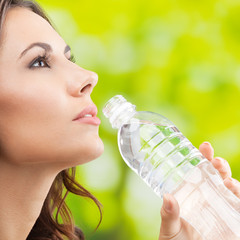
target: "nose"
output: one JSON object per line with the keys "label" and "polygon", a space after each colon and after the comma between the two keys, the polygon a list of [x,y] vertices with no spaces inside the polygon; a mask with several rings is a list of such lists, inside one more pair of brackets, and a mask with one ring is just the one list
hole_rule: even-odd
{"label": "nose", "polygon": [[85,95],[90,95],[98,81],[98,75],[94,72],[81,68],[78,66],[76,66],[76,70],[75,68],[71,75],[72,76],[70,80],[68,82],[68,91],[71,96],[75,97],[79,97]]}

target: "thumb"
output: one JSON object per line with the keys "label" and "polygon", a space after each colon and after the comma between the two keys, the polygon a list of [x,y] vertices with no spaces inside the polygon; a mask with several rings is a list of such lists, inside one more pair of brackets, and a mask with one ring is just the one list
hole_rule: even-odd
{"label": "thumb", "polygon": [[177,235],[180,231],[181,227],[180,214],[179,206],[177,201],[173,196],[169,194],[165,194],[163,197],[163,205],[161,211],[161,216],[162,220],[161,224],[160,235],[159,240],[170,239]]}

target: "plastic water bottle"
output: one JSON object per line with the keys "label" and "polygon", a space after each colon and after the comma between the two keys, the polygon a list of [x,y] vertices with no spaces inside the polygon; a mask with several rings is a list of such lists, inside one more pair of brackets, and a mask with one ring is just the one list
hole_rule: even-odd
{"label": "plastic water bottle", "polygon": [[120,152],[127,165],[141,177],[154,191],[161,199],[165,193],[170,193],[174,195],[180,206],[180,216],[193,226],[203,239],[208,240],[240,240],[240,200],[229,190],[225,186],[221,177],[218,172],[206,158],[191,143],[177,128],[173,123],[166,118],[156,113],[143,111],[138,113],[135,109],[135,106],[128,102],[122,96],[118,95],[108,101],[103,110],[104,115],[108,118],[113,128],[118,128],[118,144]]}

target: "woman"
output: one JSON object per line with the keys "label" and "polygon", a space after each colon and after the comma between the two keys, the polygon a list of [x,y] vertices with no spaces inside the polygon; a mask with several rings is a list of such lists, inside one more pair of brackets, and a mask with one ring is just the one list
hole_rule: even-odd
{"label": "woman", "polygon": [[[0,106],[1,152],[0,169],[1,193],[0,204],[1,208],[0,221],[0,239],[8,240],[34,239],[61,239],[66,236],[70,239],[83,239],[83,235],[79,230],[75,231],[74,226],[71,220],[71,215],[64,201],[65,195],[70,191],[82,196],[91,198],[100,206],[96,199],[74,181],[74,166],[90,161],[103,153],[103,144],[98,135],[99,120],[96,116],[97,110],[90,97],[91,92],[96,84],[98,79],[95,73],[82,69],[72,62],[70,48],[56,32],[49,23],[42,11],[37,6],[30,2],[24,2],[16,0],[0,0],[1,31],[0,39],[1,43],[0,52]],[[54,220],[53,213],[57,209],[57,216],[61,215],[64,225],[59,224],[60,219]],[[68,191],[64,193],[63,183]]]}
{"label": "woman", "polygon": [[[37,5],[27,1],[15,0],[0,0],[0,122],[1,141],[0,174],[0,189],[1,193],[0,202],[1,209],[0,220],[0,239],[9,240],[33,240],[68,239],[75,240],[85,238],[81,230],[75,227],[70,211],[64,201],[69,192],[92,199],[100,209],[100,205],[96,198],[74,180],[75,166],[91,161],[101,155],[103,151],[103,144],[98,135],[98,128],[101,121],[96,117],[97,109],[91,100],[90,95],[97,82],[97,74],[81,68],[72,62],[71,52],[70,48],[56,32],[43,12]],[[162,224],[159,239],[197,239],[193,233],[188,233],[193,230],[179,218],[177,202],[169,195],[165,197],[162,213]],[[213,151],[209,143],[201,144],[200,150],[214,165],[222,174],[224,178],[230,178],[230,169],[226,162],[220,164],[218,159],[213,159]],[[238,195],[239,186],[233,184],[226,180],[226,185]]]}

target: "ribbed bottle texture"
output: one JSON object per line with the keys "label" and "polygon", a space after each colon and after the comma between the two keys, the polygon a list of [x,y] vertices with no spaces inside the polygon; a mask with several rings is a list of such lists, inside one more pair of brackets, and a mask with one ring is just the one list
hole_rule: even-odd
{"label": "ribbed bottle texture", "polygon": [[[118,128],[118,144],[120,152],[127,165],[139,175],[154,191],[161,199],[164,193],[172,193],[176,198],[180,205],[181,216],[191,224],[201,235],[206,240],[240,240],[240,215],[238,211],[240,207],[240,200],[225,187],[220,176],[211,164],[191,143],[177,128],[173,123],[166,118],[158,114],[150,112],[136,112],[135,106],[125,100],[122,96],[118,95],[109,100],[103,110],[104,114],[108,118],[113,128]],[[228,222],[224,221],[228,218]]]}
{"label": "ribbed bottle texture", "polygon": [[104,115],[108,118],[113,128],[117,128],[121,127],[122,123],[123,123],[130,119],[136,112],[135,110],[135,106],[128,102],[127,102],[125,98],[120,95],[116,95],[108,101],[103,110]]}

